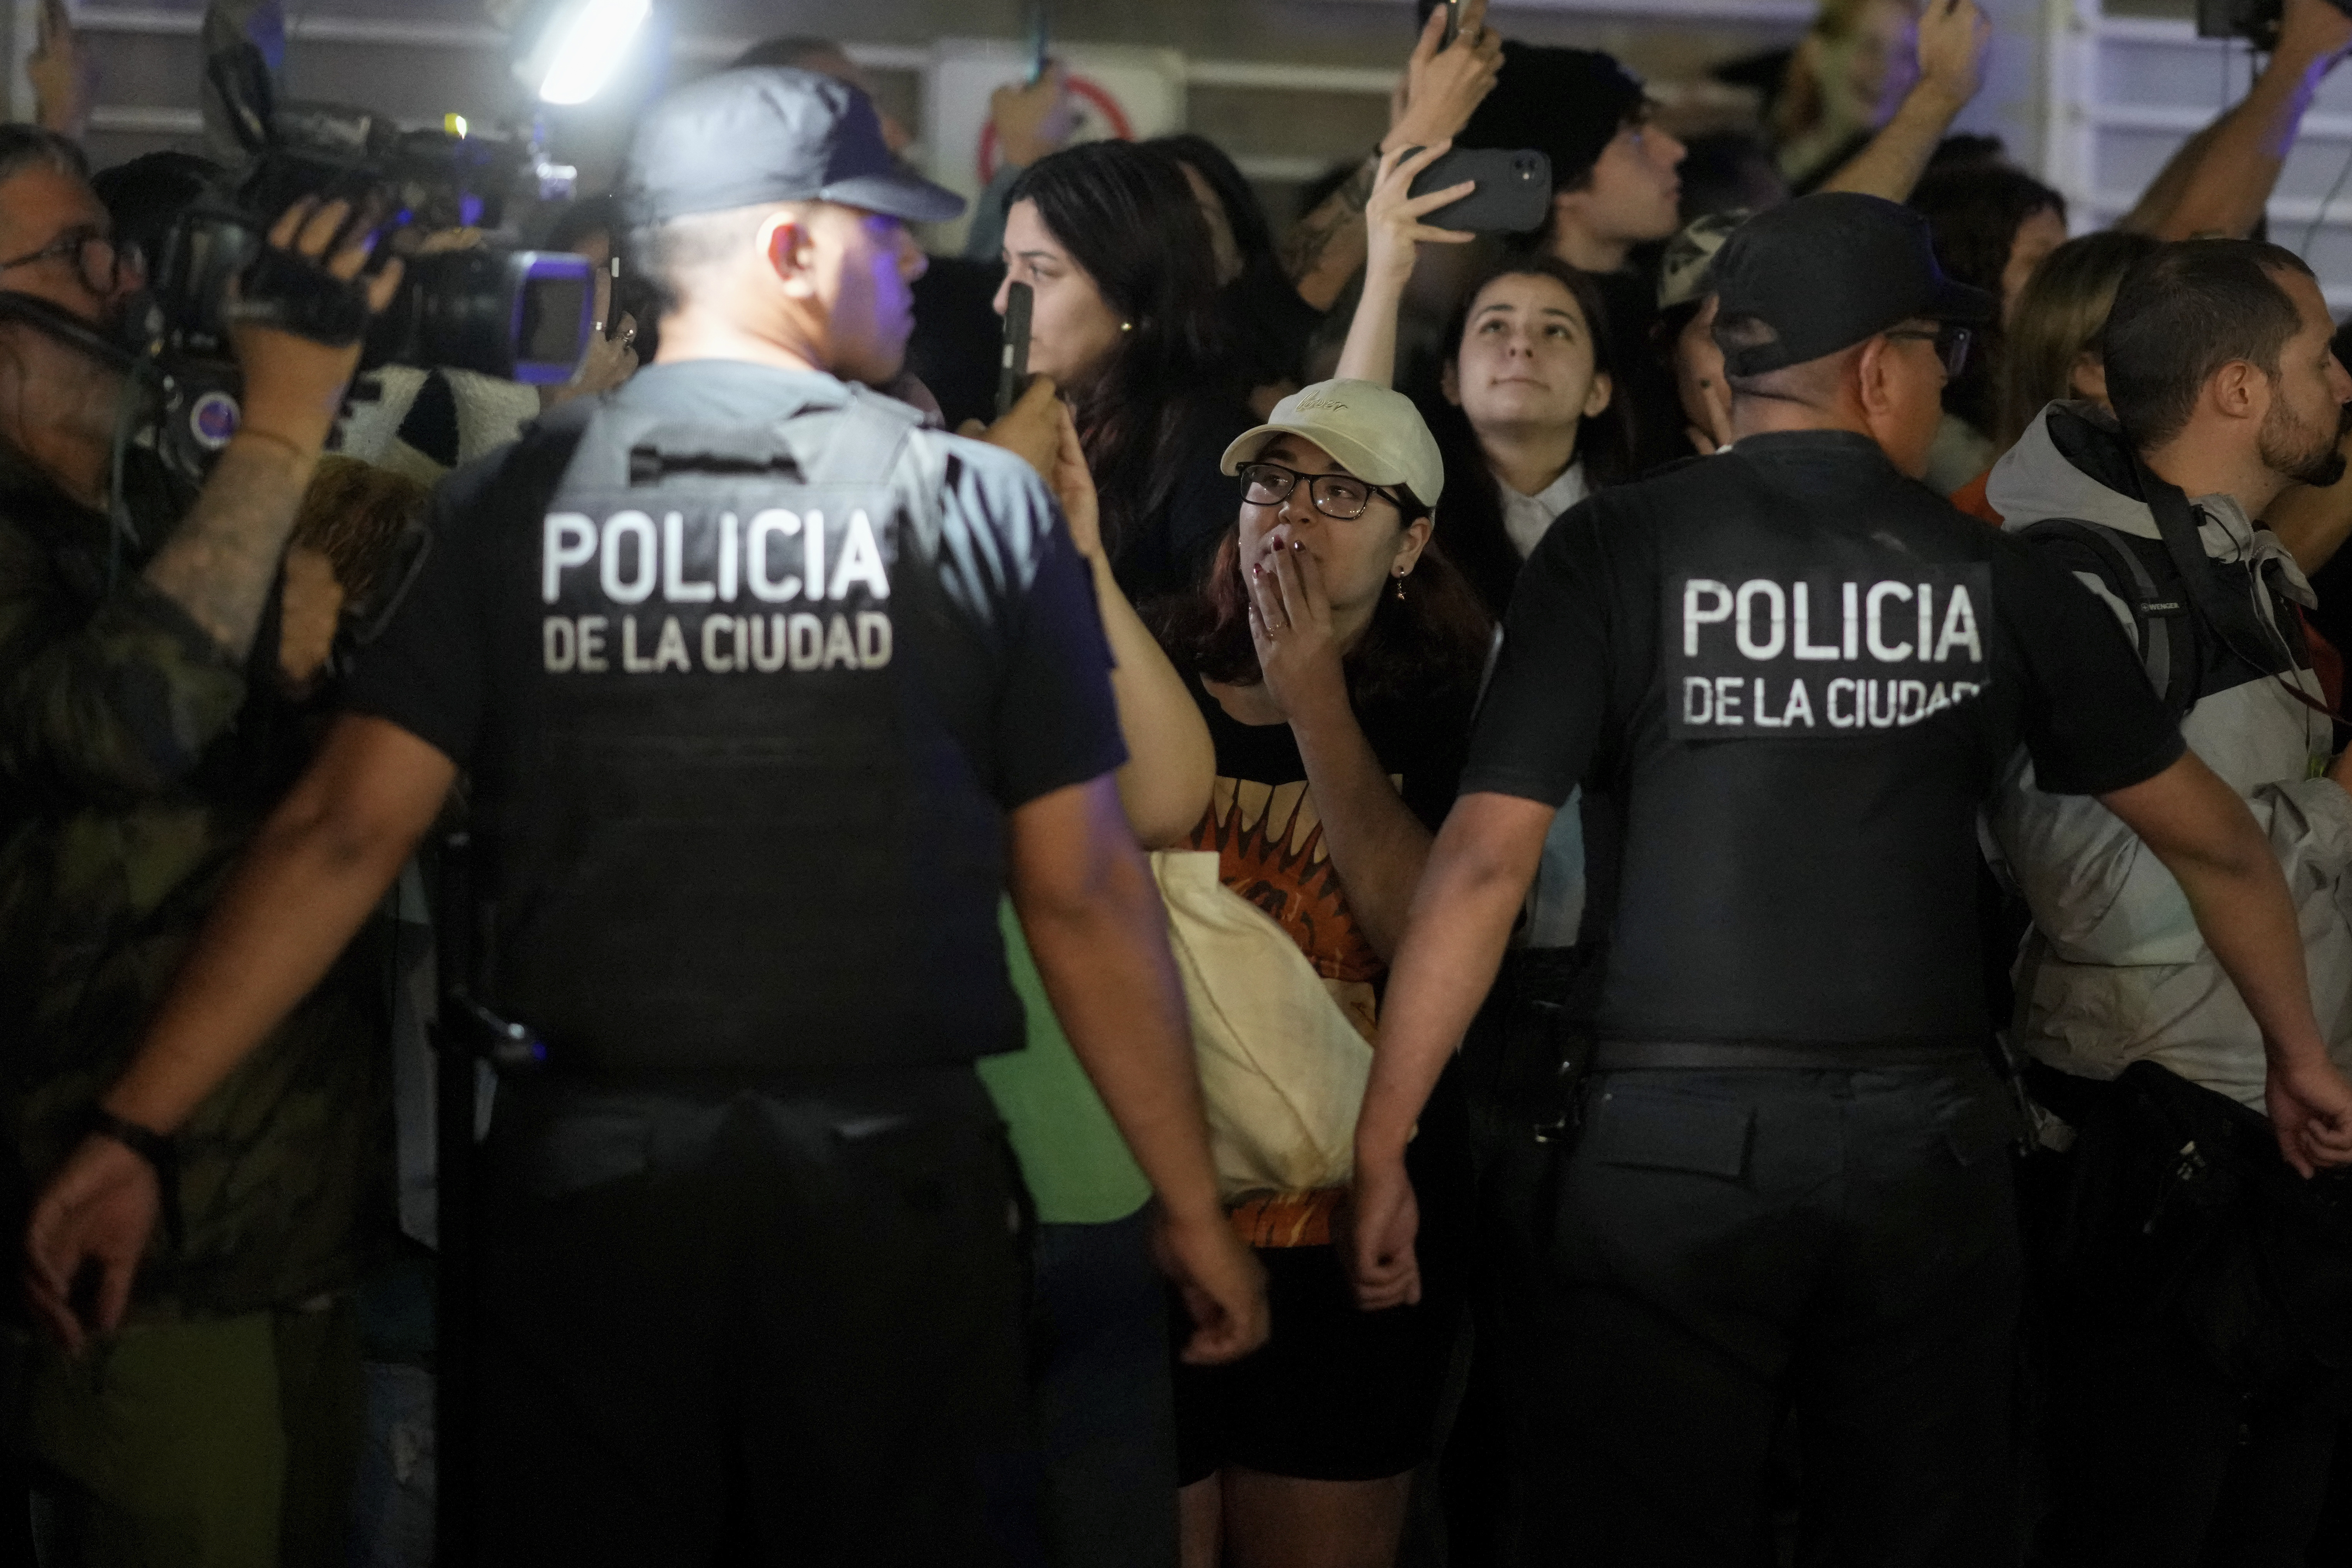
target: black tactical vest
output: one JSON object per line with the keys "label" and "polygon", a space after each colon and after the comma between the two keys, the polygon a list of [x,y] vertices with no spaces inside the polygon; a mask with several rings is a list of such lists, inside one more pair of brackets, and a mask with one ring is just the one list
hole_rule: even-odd
{"label": "black tactical vest", "polygon": [[2013,684],[1992,590],[1991,535],[1900,475],[1863,437],[1811,434],[1761,437],[1632,489],[1656,569],[1639,579],[1649,604],[1621,625],[1629,733],[1607,779],[1629,804],[1602,1027],[1616,1039],[1969,1042],[1981,1031],[1983,1005],[1975,955],[1976,805],[2016,742]]}
{"label": "black tactical vest", "polygon": [[[624,1074],[772,1076],[961,1060],[1018,1045],[1019,1011],[1006,978],[994,913],[1003,882],[1003,817],[965,744],[936,710],[925,670],[946,654],[936,513],[902,497],[935,495],[936,476],[907,483],[915,415],[892,401],[857,391],[848,403],[743,429],[666,426],[648,411],[598,406],[555,486],[488,487],[480,520],[509,533],[494,585],[495,698],[478,768],[478,994],[544,1038],[556,1066]],[[507,472],[529,472],[535,444],[565,439],[560,418],[526,437]]]}

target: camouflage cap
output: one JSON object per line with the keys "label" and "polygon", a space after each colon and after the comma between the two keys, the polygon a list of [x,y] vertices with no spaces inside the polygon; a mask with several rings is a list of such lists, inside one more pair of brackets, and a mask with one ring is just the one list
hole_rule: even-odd
{"label": "camouflage cap", "polygon": [[1752,215],[1748,209],[1740,208],[1705,215],[1690,222],[1669,242],[1662,259],[1657,305],[1661,312],[1702,300],[1712,291],[1712,268],[1715,257],[1734,231]]}

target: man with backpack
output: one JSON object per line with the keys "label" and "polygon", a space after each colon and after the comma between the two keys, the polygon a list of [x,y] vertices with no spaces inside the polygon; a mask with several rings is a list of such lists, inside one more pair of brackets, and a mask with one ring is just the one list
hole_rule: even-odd
{"label": "man with backpack", "polygon": [[[2352,1205],[2341,1176],[2296,1181],[2268,1137],[2263,1035],[2196,927],[2179,886],[2128,826],[2094,799],[2043,792],[2021,755],[1989,814],[1993,841],[2033,917],[2018,964],[2016,1039],[2053,1156],[2036,1226],[2051,1262],[2050,1504],[2034,1560],[2053,1564],[2193,1564],[2217,1541],[2234,1563],[2299,1563],[2323,1502],[2335,1432],[2352,1405],[2352,1338],[2335,1324],[2352,1318]],[[2333,325],[2310,269],[2285,249],[2248,240],[2202,240],[2168,246],[2140,263],[2120,288],[2103,342],[2112,420],[2087,404],[2053,403],[1992,473],[1987,496],[2017,531],[2114,611],[2192,750],[2246,799],[2279,858],[2298,915],[2317,1020],[2340,1067],[2352,1051],[2352,937],[2345,898],[2352,858],[2352,798],[2295,608],[2314,602],[2303,572],[2258,518],[2289,486],[2335,481],[2352,381],[2329,350]]]}

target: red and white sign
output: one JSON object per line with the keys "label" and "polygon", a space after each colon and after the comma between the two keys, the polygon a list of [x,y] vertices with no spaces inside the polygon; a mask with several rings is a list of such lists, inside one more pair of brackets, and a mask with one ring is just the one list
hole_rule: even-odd
{"label": "red and white sign", "polygon": [[[998,171],[998,155],[989,113],[989,98],[997,88],[1026,79],[1031,64],[1029,51],[1014,42],[949,38],[936,43],[926,81],[924,153],[929,177],[973,199]],[[1173,50],[1056,43],[1052,53],[1064,67],[1079,113],[1070,141],[1148,138],[1184,128],[1183,58]],[[939,226],[947,232],[933,235],[934,249],[961,244],[961,226]]]}
{"label": "red and white sign", "polygon": [[[1089,78],[1073,73],[1065,76],[1066,89],[1076,107],[1076,120],[1066,144],[1102,140],[1134,140],[1136,135],[1132,122],[1118,99],[1107,89]],[[982,186],[996,175],[998,161],[995,127],[992,122],[984,127],[978,146],[976,174]]]}

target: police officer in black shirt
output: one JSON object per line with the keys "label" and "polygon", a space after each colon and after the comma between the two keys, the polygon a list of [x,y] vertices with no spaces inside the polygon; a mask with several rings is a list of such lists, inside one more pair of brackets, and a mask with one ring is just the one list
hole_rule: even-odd
{"label": "police officer in black shirt", "polygon": [[1622,828],[1591,1070],[1559,1179],[1551,1247],[1520,1366],[1525,1560],[1685,1568],[1749,1563],[1769,1534],[1766,1457],[1790,1410],[1802,1449],[1803,1534],[1833,1562],[1980,1567],[2015,1559],[2009,1465],[2011,1349],[2020,1292],[2004,1100],[1988,1060],[1975,908],[1977,807],[2021,742],[2047,788],[2094,795],[2137,830],[2179,880],[2211,945],[2264,1026],[2287,1110],[2276,1130],[2300,1169],[2352,1158],[2352,1093],[2325,1060],[2284,884],[2263,838],[2237,796],[2187,752],[2104,610],[2007,537],[1958,513],[1916,482],[1963,331],[1992,301],[1941,278],[1919,217],[1875,197],[1807,197],[1749,222],[1716,262],[1738,439],[1730,450],[1583,502],[1545,536],[1517,591],[1457,804],[1437,842],[1391,979],[1381,1045],[1359,1130],[1354,1273],[1368,1307],[1412,1296],[1414,1209],[1402,1153],[1424,1095],[1494,976],[1555,811],[1578,784],[1615,803]]}
{"label": "police officer in black shirt", "polygon": [[[1007,886],[1067,1033],[1163,1200],[1165,1251],[1198,1321],[1192,1358],[1231,1359],[1265,1336],[1258,1278],[1219,1206],[1164,916],[1111,778],[1123,758],[1089,576],[1038,477],[1004,450],[919,428],[913,411],[864,389],[898,373],[920,257],[905,225],[960,211],[956,197],[898,170],[864,95],[824,76],[772,68],[709,77],[657,104],[640,126],[628,169],[638,252],[667,295],[659,361],[614,393],[574,402],[443,486],[425,566],[360,670],[316,765],[264,829],[126,1077],[148,1105],[194,1104],[319,979],[468,769],[483,920],[475,997],[545,1041],[548,1069],[503,1082],[488,1144],[478,1521],[486,1563],[986,1563],[1028,1560],[1019,1181],[971,1058],[1022,1043],[995,912]],[[154,1219],[146,1190],[110,1196],[71,1221],[89,1257],[138,1256]]]}

